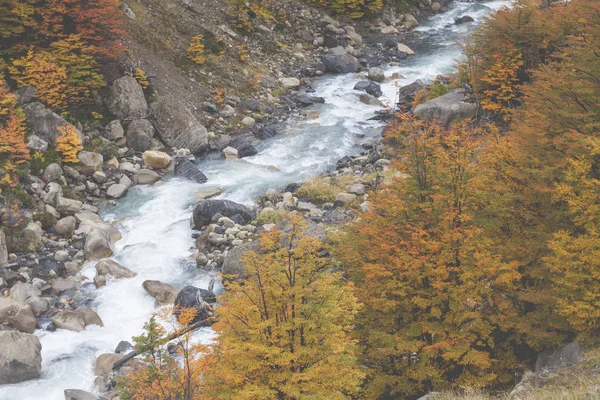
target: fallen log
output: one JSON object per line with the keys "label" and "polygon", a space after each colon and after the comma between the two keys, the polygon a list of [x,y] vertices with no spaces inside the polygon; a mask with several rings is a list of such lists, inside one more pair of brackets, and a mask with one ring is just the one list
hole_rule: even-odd
{"label": "fallen log", "polygon": [[[167,343],[193,330],[195,330],[201,327],[206,327],[211,325],[213,321],[213,317],[207,318],[194,323],[188,326],[182,330],[174,332],[167,337]],[[114,363],[112,369],[117,370],[129,361],[134,358],[139,354],[134,350],[125,355],[121,359]]]}

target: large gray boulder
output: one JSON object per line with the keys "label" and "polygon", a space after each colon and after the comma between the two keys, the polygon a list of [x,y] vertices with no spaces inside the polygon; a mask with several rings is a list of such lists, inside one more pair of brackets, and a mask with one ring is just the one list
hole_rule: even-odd
{"label": "large gray boulder", "polygon": [[155,131],[151,123],[146,119],[137,119],[130,123],[127,128],[126,140],[129,147],[136,151],[143,152],[151,148],[152,146],[152,141]]}
{"label": "large gray boulder", "polygon": [[0,268],[8,263],[8,252],[6,242],[6,238],[4,233],[1,229],[0,232]]}
{"label": "large gray boulder", "polygon": [[575,364],[581,362],[583,359],[584,354],[582,346],[578,343],[568,343],[559,348],[544,351],[539,354],[535,367],[535,372],[540,373],[546,370],[550,370]]}
{"label": "large gray boulder", "polygon": [[[205,301],[205,296],[210,296],[209,292],[205,290],[206,293],[203,293],[203,290],[192,286],[187,286],[178,293],[174,302],[175,315],[177,318],[182,310],[188,308],[194,308],[197,313],[194,322],[208,318],[210,315],[209,309]],[[214,300],[214,293],[210,298]]]}
{"label": "large gray boulder", "polygon": [[148,106],[144,96],[143,89],[133,77],[125,76],[114,81],[111,86],[108,95],[105,100],[108,108],[112,114],[123,120],[130,119],[145,118],[148,113]]}
{"label": "large gray boulder", "polygon": [[4,325],[24,333],[32,333],[35,331],[37,323],[36,319],[30,306],[23,302],[8,298],[0,298],[0,325]]}
{"label": "large gray boulder", "polygon": [[478,107],[476,104],[463,102],[464,94],[464,89],[457,89],[447,94],[418,105],[412,112],[421,117],[438,123],[447,128],[451,122],[460,119],[472,119],[476,117]]}
{"label": "large gray boulder", "polygon": [[199,169],[193,162],[184,157],[177,157],[174,159],[175,167],[174,172],[174,176],[180,178],[190,180],[199,183],[204,183],[208,181],[208,179]]}
{"label": "large gray boulder", "polygon": [[[56,145],[56,140],[60,134],[58,127],[70,125],[68,122],[39,102],[35,102],[24,105],[23,108],[27,121],[28,125],[32,130],[32,134],[48,142],[54,146]],[[82,137],[81,133],[75,128],[80,138]]]}
{"label": "large gray boulder", "polygon": [[75,311],[67,310],[61,310],[52,317],[52,321],[56,328],[68,330],[78,332],[85,330],[86,323],[84,316],[80,313]]}
{"label": "large gray boulder", "polygon": [[65,400],[97,400],[98,398],[93,394],[89,392],[77,389],[65,389],[64,392]]}
{"label": "large gray boulder", "polygon": [[354,90],[363,91],[375,97],[381,97],[383,94],[380,85],[373,81],[367,80],[363,81],[359,81],[354,87]]}
{"label": "large gray boulder", "polygon": [[127,278],[131,278],[136,276],[138,274],[126,267],[112,260],[108,259],[103,259],[98,262],[95,266],[97,275],[110,275],[116,279]]}
{"label": "large gray boulder", "polygon": [[41,364],[42,360],[41,353],[41,345],[37,336],[29,334],[12,331],[0,331],[0,384],[11,384],[39,378],[41,374]]}
{"label": "large gray boulder", "polygon": [[256,217],[255,212],[247,207],[229,200],[217,199],[211,199],[207,200],[203,200],[197,203],[194,209],[192,219],[192,225],[195,229],[199,229],[210,224],[214,215],[219,214],[233,219],[236,223],[243,224],[247,223]]}
{"label": "large gray boulder", "polygon": [[357,58],[349,54],[328,54],[323,57],[322,60],[326,68],[326,72],[337,73],[353,73],[359,71],[361,68],[361,64]]}
{"label": "large gray boulder", "polygon": [[198,153],[207,147],[208,143],[208,133],[206,129],[196,118],[186,106],[173,96],[166,96],[153,103],[151,107],[151,118],[158,134],[167,145],[171,147],[188,149],[193,153]]}
{"label": "large gray boulder", "polygon": [[104,137],[109,140],[114,141],[121,139],[124,135],[124,130],[119,120],[112,120],[105,128],[104,133]]}
{"label": "large gray boulder", "polygon": [[169,304],[173,304],[180,290],[168,284],[159,281],[153,280],[145,280],[142,285],[145,291],[151,296],[155,299],[155,306],[161,306]]}
{"label": "large gray boulder", "polygon": [[95,226],[88,233],[84,246],[84,254],[86,259],[100,259],[110,257],[112,254],[112,246],[113,242],[111,236],[104,230]]}

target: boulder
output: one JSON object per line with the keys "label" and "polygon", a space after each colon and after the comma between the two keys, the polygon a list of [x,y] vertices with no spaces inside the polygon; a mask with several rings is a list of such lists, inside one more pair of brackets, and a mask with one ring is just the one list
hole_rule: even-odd
{"label": "boulder", "polygon": [[0,331],[0,384],[12,384],[21,382],[32,379],[38,379],[41,374],[41,365],[42,361],[41,352],[41,345],[37,336],[29,334],[12,331]]}
{"label": "boulder", "polygon": [[87,167],[93,168],[96,170],[100,170],[103,163],[103,156],[99,153],[84,151],[80,151],[77,155],[77,157],[82,164]]}
{"label": "boulder", "polygon": [[51,319],[53,324],[59,329],[63,329],[78,332],[84,331],[86,325],[84,316],[80,313],[75,311],[67,310],[59,310]]}
{"label": "boulder", "polygon": [[143,152],[151,148],[155,130],[151,123],[146,119],[137,119],[129,123],[127,128],[126,141],[128,146],[135,151]]}
{"label": "boulder", "polygon": [[65,389],[64,392],[65,400],[98,400],[98,397],[91,393],[83,390],[75,389]]}
{"label": "boulder", "polygon": [[419,25],[419,24],[416,18],[411,14],[404,14],[403,23],[407,30],[408,28],[409,30]]}
{"label": "boulder", "polygon": [[55,233],[59,236],[66,238],[70,238],[73,234],[76,228],[76,220],[74,216],[68,216],[59,220],[58,220],[55,226]]}
{"label": "boulder", "polygon": [[136,277],[137,273],[114,261],[109,259],[103,259],[98,262],[95,266],[97,275],[109,275],[117,279],[126,278],[131,278]]}
{"label": "boulder", "polygon": [[381,107],[385,107],[384,103],[383,103],[377,98],[373,96],[366,93],[362,93],[361,95],[360,93],[359,100],[363,103],[369,105]]}
{"label": "boulder", "polygon": [[242,119],[241,124],[246,128],[253,128],[256,122],[254,118],[247,116]]}
{"label": "boulder", "polygon": [[37,98],[38,94],[37,88],[34,86],[27,86],[17,89],[14,93],[17,97],[19,102],[22,104],[26,104],[31,102],[35,99]]}
{"label": "boulder", "polygon": [[78,285],[78,282],[70,278],[55,278],[50,280],[51,285],[54,290],[59,293],[61,293],[75,289]]}
{"label": "boulder", "polygon": [[0,325],[5,325],[13,329],[26,333],[33,333],[35,330],[37,325],[37,321],[33,312],[30,306],[23,302],[8,298],[0,298]]}
{"label": "boulder", "polygon": [[441,124],[445,127],[448,127],[452,121],[459,119],[472,119],[476,117],[478,107],[476,104],[463,102],[464,94],[464,89],[457,89],[447,94],[418,105],[413,112],[419,116]]}
{"label": "boulder", "polygon": [[239,136],[234,136],[230,142],[230,146],[234,148],[238,151],[239,158],[249,157],[258,154],[257,149],[251,144],[249,142],[246,135],[241,135]]}
{"label": "boulder", "polygon": [[545,370],[550,370],[561,367],[572,365],[581,362],[583,359],[584,354],[582,346],[578,343],[568,343],[558,349],[546,350],[539,354],[535,367],[535,372],[539,373]]}
{"label": "boulder", "polygon": [[142,154],[142,158],[145,164],[150,167],[154,169],[163,169],[167,167],[171,161],[171,157],[166,153],[159,151],[152,151],[148,150]]}
{"label": "boulder", "polygon": [[55,181],[59,179],[63,175],[63,171],[61,167],[57,163],[53,163],[48,165],[45,169],[42,177],[43,177],[44,181],[49,182]]}
{"label": "boulder", "polygon": [[87,211],[83,211],[75,214],[75,218],[79,221],[79,227],[76,231],[75,234],[84,234],[88,235],[93,229],[98,229],[109,237],[112,242],[115,242],[121,239],[121,235],[119,231],[115,227],[108,223],[102,221],[99,216],[91,212]]}
{"label": "boulder", "polygon": [[260,248],[260,244],[257,240],[252,242],[248,242],[240,246],[235,247],[228,252],[224,259],[221,272],[224,278],[226,279],[230,277],[234,278],[243,277],[244,273],[245,266],[241,261],[244,254],[248,251],[258,251]]}
{"label": "boulder", "polygon": [[98,376],[102,376],[107,375],[112,372],[114,364],[122,358],[122,355],[118,354],[106,353],[101,355],[96,359],[95,366],[95,374]]}
{"label": "boulder", "polygon": [[363,81],[359,81],[354,87],[354,90],[357,90],[366,92],[371,95],[375,97],[379,97],[383,95],[380,85],[375,82],[367,80]]}
{"label": "boulder", "polygon": [[33,134],[28,137],[27,147],[31,150],[35,152],[39,152],[43,153],[47,151],[49,146],[49,143],[45,140],[38,136]]}
{"label": "boulder", "polygon": [[203,294],[201,289],[191,286],[187,286],[180,291],[177,295],[174,302],[175,317],[179,317],[181,310],[189,308],[194,308],[197,313],[193,322],[205,319],[210,316],[210,311],[203,297]]}
{"label": "boulder", "polygon": [[0,231],[0,268],[8,263],[8,253],[5,234],[1,229]]}
{"label": "boulder", "polygon": [[417,80],[412,83],[408,85],[402,86],[398,91],[398,102],[397,104],[399,109],[405,112],[412,111],[412,102],[414,101],[416,94],[422,90],[427,89],[427,85],[421,80]]}
{"label": "boulder", "polygon": [[256,215],[254,211],[243,205],[229,200],[219,199],[210,199],[198,202],[194,208],[192,219],[192,225],[195,229],[199,229],[210,224],[214,215],[219,214],[234,219],[239,219],[241,224],[245,224],[254,219]]}
{"label": "boulder", "polygon": [[190,180],[201,184],[207,182],[208,178],[201,172],[195,164],[188,159],[184,157],[176,157],[174,161],[175,165],[174,172],[174,176],[180,178]]}
{"label": "boulder", "polygon": [[141,169],[137,171],[136,178],[137,184],[143,185],[148,184],[153,184],[159,180],[160,180],[160,176],[154,171],[146,169]]}
{"label": "boulder", "polygon": [[30,251],[35,251],[42,247],[42,241],[43,231],[41,227],[37,224],[33,222],[30,222],[23,231],[23,234],[21,242],[21,246],[26,249]]}
{"label": "boulder", "polygon": [[239,106],[240,110],[245,111],[249,111],[255,113],[264,113],[273,114],[273,109],[266,104],[254,98],[250,98],[248,99],[244,99],[240,102]]}
{"label": "boulder", "polygon": [[406,53],[408,55],[413,55],[416,53],[406,45],[401,43],[398,43],[397,46],[397,50],[400,52]]}
{"label": "boulder", "polygon": [[106,231],[100,228],[94,227],[88,233],[84,246],[84,254],[86,259],[100,259],[110,257],[112,254],[112,239]]}
{"label": "boulder", "polygon": [[466,15],[455,19],[455,24],[458,25],[470,22],[472,22],[475,20],[470,16]]}
{"label": "boulder", "polygon": [[125,76],[114,81],[110,87],[108,95],[105,100],[107,106],[110,112],[121,120],[129,119],[144,118],[148,115],[148,108],[142,88],[136,80],[130,76]]}
{"label": "boulder", "polygon": [[323,56],[322,61],[325,64],[326,72],[337,73],[353,73],[359,71],[361,67],[359,60],[355,57],[351,55],[347,54],[330,54]]}
{"label": "boulder", "polygon": [[112,141],[116,141],[124,137],[124,130],[119,120],[112,120],[105,128],[104,133],[104,137],[107,139]]}
{"label": "boulder", "polygon": [[93,325],[104,326],[102,321],[98,314],[92,308],[85,306],[81,306],[74,310],[74,312],[78,313],[83,316],[85,322],[85,326]]}
{"label": "boulder", "polygon": [[128,186],[124,184],[118,183],[119,184],[114,184],[109,187],[106,192],[106,196],[111,198],[115,198],[115,199],[123,197],[127,192],[128,190]]}
{"label": "boulder", "polygon": [[49,310],[50,307],[49,300],[46,298],[38,296],[33,296],[26,299],[25,303],[29,305],[34,315],[37,317],[41,316],[44,313]]}
{"label": "boulder", "polygon": [[21,302],[25,302],[29,298],[33,296],[40,296],[41,292],[39,288],[34,286],[30,283],[17,282],[10,288],[10,298],[17,301]]}
{"label": "boulder", "polygon": [[145,291],[151,296],[155,299],[155,305],[160,306],[169,304],[173,304],[180,290],[170,285],[154,280],[145,280],[142,285]]}
{"label": "boulder", "polygon": [[382,83],[385,79],[385,74],[382,68],[378,67],[371,67],[368,72],[368,79],[377,82]]}
{"label": "boulder", "polygon": [[239,158],[239,154],[238,150],[230,146],[228,146],[224,148],[222,152],[225,157],[225,159],[232,160],[238,159]]}
{"label": "boulder", "polygon": [[297,90],[301,87],[300,86],[301,83],[299,79],[292,77],[288,78],[283,78],[279,79],[280,82],[286,90]]}
{"label": "boulder", "polygon": [[159,99],[151,105],[151,118],[158,134],[167,145],[171,147],[188,149],[193,153],[197,153],[205,149],[208,144],[208,133],[206,129],[196,118],[187,107],[183,104],[174,96],[167,96]]}
{"label": "boulder", "polygon": [[[35,102],[24,105],[23,108],[27,121],[28,126],[31,128],[31,133],[54,146],[56,145],[56,140],[61,133],[56,129],[61,126],[72,125],[39,102]],[[77,131],[79,136],[81,137],[81,132],[74,127],[73,128]]]}

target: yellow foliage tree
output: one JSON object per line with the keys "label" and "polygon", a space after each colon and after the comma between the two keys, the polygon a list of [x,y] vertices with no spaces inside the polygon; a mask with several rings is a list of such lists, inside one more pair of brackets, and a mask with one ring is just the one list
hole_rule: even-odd
{"label": "yellow foliage tree", "polygon": [[301,217],[292,217],[287,234],[277,230],[264,234],[261,239],[261,253],[250,252],[244,257],[246,279],[229,281],[226,293],[222,297],[223,305],[217,309],[218,321],[214,326],[219,335],[219,342],[214,351],[215,367],[206,373],[207,397],[220,399],[343,399],[356,397],[363,376],[355,356],[356,343],[348,337],[358,306],[350,285],[341,282],[341,273],[332,271],[327,259],[320,256],[320,250],[325,246],[318,239],[302,234],[306,226]]}
{"label": "yellow foliage tree", "polygon": [[83,149],[81,142],[79,138],[77,130],[71,125],[58,126],[58,130],[61,134],[56,141],[57,142],[56,151],[61,153],[63,162],[70,163],[78,163],[77,153]]}
{"label": "yellow foliage tree", "polygon": [[206,60],[204,56],[204,49],[203,38],[201,34],[196,36],[192,37],[189,48],[188,47],[187,54],[188,58],[199,65],[205,64]]}
{"label": "yellow foliage tree", "polygon": [[0,154],[6,154],[8,158],[17,164],[25,163],[30,157],[30,153],[25,142],[26,127],[25,118],[22,111],[18,106],[16,97],[5,85],[3,80],[0,80]]}

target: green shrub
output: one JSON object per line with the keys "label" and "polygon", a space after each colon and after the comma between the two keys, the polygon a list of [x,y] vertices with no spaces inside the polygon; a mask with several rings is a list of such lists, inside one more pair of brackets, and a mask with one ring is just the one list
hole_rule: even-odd
{"label": "green shrub", "polygon": [[285,210],[281,210],[270,210],[261,212],[259,216],[257,217],[256,221],[261,224],[277,224],[283,220],[288,217],[289,212]]}

